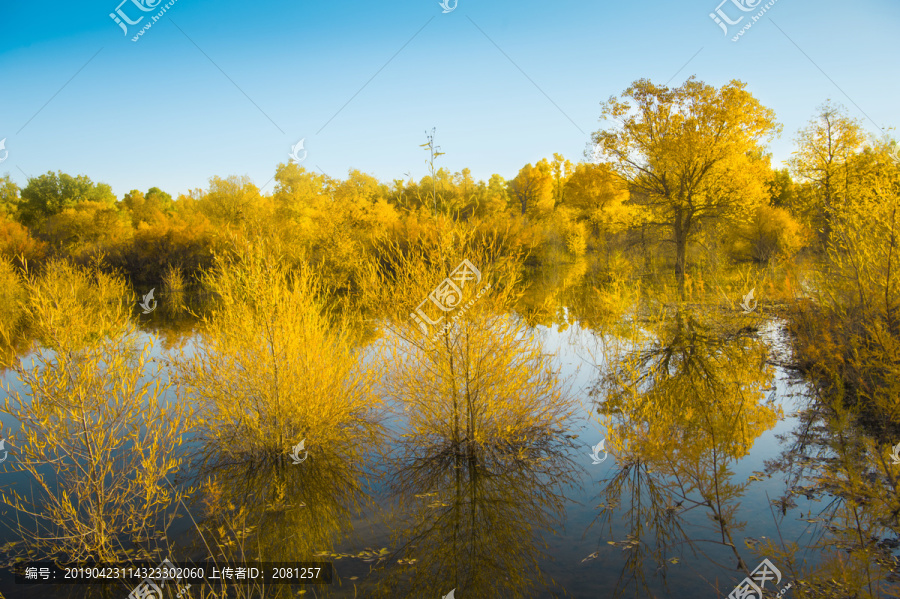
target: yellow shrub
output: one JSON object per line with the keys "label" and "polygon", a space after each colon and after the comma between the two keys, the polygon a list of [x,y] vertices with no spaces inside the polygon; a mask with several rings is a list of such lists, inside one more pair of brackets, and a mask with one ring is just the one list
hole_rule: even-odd
{"label": "yellow shrub", "polygon": [[294,445],[305,439],[307,451],[363,451],[376,434],[375,411],[380,403],[372,399],[370,388],[379,375],[377,365],[363,365],[361,356],[355,352],[347,328],[331,322],[321,283],[304,267],[298,272],[291,271],[277,258],[260,248],[243,250],[230,261],[220,257],[214,269],[204,274],[204,283],[218,298],[218,303],[204,320],[196,352],[177,361],[182,393],[189,400],[199,402],[201,434],[214,452],[224,457],[258,459],[286,457]]}
{"label": "yellow shrub", "polygon": [[760,206],[755,211],[748,222],[742,224],[734,229],[730,239],[731,252],[737,259],[745,259],[763,263],[768,262],[777,256],[790,257],[797,253],[806,243],[808,234],[804,227],[798,222],[784,209],[770,206]]}
{"label": "yellow shrub", "polygon": [[16,511],[16,533],[28,543],[27,549],[47,558],[61,554],[74,561],[89,558],[113,562],[127,557],[123,539],[152,539],[161,514],[182,496],[166,480],[180,465],[176,455],[187,414],[182,406],[165,405],[164,395],[169,383],[147,369],[150,359],[150,344],[141,345],[126,306],[130,299],[123,280],[92,269],[82,269],[63,262],[51,262],[42,277],[29,276],[25,284],[29,300],[24,304],[27,321],[43,344],[26,362],[16,361],[17,383],[3,385],[7,398],[0,412],[16,420],[16,427],[9,437],[14,453],[4,467],[26,474],[29,484],[0,490],[0,502]]}

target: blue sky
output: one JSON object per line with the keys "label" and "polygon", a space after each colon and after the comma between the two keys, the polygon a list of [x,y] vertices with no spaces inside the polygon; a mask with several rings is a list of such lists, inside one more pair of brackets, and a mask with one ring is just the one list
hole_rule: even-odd
{"label": "blue sky", "polygon": [[[855,2],[779,0],[735,43],[709,17],[720,0],[617,2],[459,1],[454,11],[444,14],[437,0],[385,2],[286,0],[178,0],[136,43],[130,40],[168,0],[149,12],[141,12],[132,2],[154,5],[160,0],[127,0],[120,8],[132,20],[146,16],[126,34],[110,17],[122,0],[46,1],[0,0],[0,136],[9,152],[0,169],[24,187],[28,177],[57,170],[109,183],[120,198],[126,191],[157,186],[174,195],[206,185],[210,176],[246,175],[270,192],[276,164],[288,161],[291,146],[303,138],[308,154],[302,165],[342,178],[353,167],[385,180],[425,175],[425,131],[436,127],[436,142],[446,154],[437,163],[455,172],[469,166],[476,178],[513,177],[521,166],[559,152],[574,162],[580,160],[591,133],[601,127],[599,103],[641,77],[675,86],[691,75],[716,86],[739,78],[762,103],[774,110],[785,131],[770,147],[777,164],[791,156],[793,137],[827,98],[840,103],[870,131],[897,126],[900,91],[900,3],[881,0]],[[748,15],[733,33],[757,11],[743,13],[729,0],[720,9],[733,20]]]}

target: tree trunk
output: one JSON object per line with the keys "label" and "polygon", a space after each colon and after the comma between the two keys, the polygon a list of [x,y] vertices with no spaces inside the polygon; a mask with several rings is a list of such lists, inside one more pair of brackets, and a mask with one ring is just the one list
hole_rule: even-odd
{"label": "tree trunk", "polygon": [[682,301],[686,300],[685,278],[686,264],[686,235],[680,233],[676,238],[676,255],[675,272],[679,295]]}
{"label": "tree trunk", "polygon": [[644,268],[645,274],[650,275],[652,268],[652,263],[649,245],[646,236],[647,223],[641,223],[641,246],[644,263]]}
{"label": "tree trunk", "polygon": [[681,301],[686,299],[685,279],[686,265],[686,252],[688,237],[689,220],[684,218],[680,208],[676,213],[673,224],[674,240],[676,247],[675,273],[678,290]]}

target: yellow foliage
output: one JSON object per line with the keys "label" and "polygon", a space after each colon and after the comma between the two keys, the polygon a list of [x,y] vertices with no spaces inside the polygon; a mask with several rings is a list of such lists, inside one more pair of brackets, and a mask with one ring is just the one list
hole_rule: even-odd
{"label": "yellow foliage", "polygon": [[566,235],[566,248],[574,257],[580,257],[585,254],[587,247],[587,233],[586,228],[583,223],[573,223]]}
{"label": "yellow foliage", "polygon": [[796,313],[794,325],[798,333],[801,362],[813,371],[826,388],[828,397],[860,406],[887,426],[900,421],[900,311],[900,242],[900,169],[888,161],[869,170],[859,185],[853,187],[854,195],[841,209],[832,214],[830,242],[827,251],[827,261],[816,277],[813,285],[815,305]]}
{"label": "yellow foliage", "polygon": [[730,244],[731,252],[734,256],[762,263],[766,263],[776,257],[791,258],[809,241],[809,232],[784,209],[765,205],[756,208],[751,214],[750,218],[731,229],[727,239]]}
{"label": "yellow foliage", "polygon": [[747,91],[744,83],[734,80],[717,89],[691,78],[677,88],[656,85],[647,80],[635,81],[623,94],[623,99],[612,98],[604,104],[604,115],[619,120],[623,127],[595,132],[592,137],[597,147],[611,159],[610,165],[623,180],[628,182],[637,202],[652,214],[652,221],[668,226],[675,246],[675,275],[683,295],[688,247],[703,220],[740,217],[768,199],[769,159],[763,154],[763,143],[778,131],[774,113],[763,106]]}
{"label": "yellow foliage", "polygon": [[622,230],[631,224],[631,209],[624,204],[629,198],[629,192],[623,182],[608,166],[603,164],[579,163],[565,185],[565,205],[576,210],[580,217],[587,217],[597,230],[603,233],[613,233]]}
{"label": "yellow foliage", "polygon": [[508,183],[507,189],[511,201],[517,205],[522,215],[540,219],[548,216],[554,206],[554,184],[550,165],[547,159],[543,159],[533,167],[530,163],[521,168],[517,176]]}
{"label": "yellow foliage", "polygon": [[[662,460],[665,455],[678,462],[677,453],[701,463],[713,453],[735,460],[746,455],[758,435],[775,425],[777,412],[759,402],[772,376],[772,367],[765,364],[766,348],[760,341],[722,332],[707,331],[708,324],[689,312],[644,327],[631,342],[641,342],[643,350],[623,354],[604,382],[608,400],[602,411],[615,421],[617,442],[623,451],[638,452],[646,459]],[[699,467],[694,475],[707,477]],[[647,343],[648,327],[652,336]]]}
{"label": "yellow foliage", "polygon": [[259,245],[234,255],[230,261],[220,257],[214,269],[205,273],[204,284],[219,297],[209,315],[204,317],[197,350],[192,355],[179,358],[178,368],[184,396],[198,400],[202,418],[201,434],[217,452],[243,459],[286,458],[294,445],[305,439],[309,452],[355,452],[374,440],[377,430],[375,416],[380,403],[371,396],[371,386],[378,377],[378,364],[365,365],[353,348],[349,331],[329,318],[322,285],[306,265],[293,272],[278,258]]}
{"label": "yellow foliage", "polygon": [[74,207],[66,209],[46,219],[40,226],[41,235],[54,245],[67,249],[73,253],[96,245],[122,241],[130,238],[132,233],[127,216],[114,207],[102,202],[82,202]]}
{"label": "yellow foliage", "polygon": [[121,279],[58,261],[50,263],[42,277],[29,276],[26,281],[28,300],[25,305],[26,319],[43,342],[27,365],[18,360],[14,368],[20,383],[3,385],[8,396],[0,412],[17,420],[20,428],[8,436],[15,452],[7,467],[25,474],[32,484],[25,494],[16,488],[0,490],[0,501],[19,513],[17,531],[33,550],[45,557],[62,555],[71,560],[95,559],[112,562],[126,558],[123,540],[151,538],[161,514],[183,496],[166,480],[179,466],[178,451],[188,413],[182,406],[163,403],[163,398],[169,384],[156,373],[149,372],[150,345],[139,345],[137,332],[123,303],[132,301]]}
{"label": "yellow foliage", "polygon": [[[22,305],[26,297],[23,283],[15,269],[9,260],[0,260],[0,341],[5,349],[13,345],[17,333],[22,323],[24,312]],[[2,363],[6,362],[5,358]]]}

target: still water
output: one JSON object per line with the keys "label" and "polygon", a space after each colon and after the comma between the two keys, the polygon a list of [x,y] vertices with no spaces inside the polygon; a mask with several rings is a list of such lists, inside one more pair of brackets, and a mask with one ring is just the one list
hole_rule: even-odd
{"label": "still water", "polygon": [[[557,321],[531,330],[553,367],[547,374],[573,403],[560,428],[535,432],[525,450],[497,450],[476,456],[435,446],[411,451],[396,441],[410,423],[411,414],[395,401],[384,423],[390,444],[355,454],[365,456],[357,463],[313,453],[301,464],[196,464],[176,482],[195,486],[190,501],[172,508],[180,517],[169,531],[173,561],[201,560],[210,554],[232,559],[251,550],[269,561],[331,561],[335,568],[335,582],[329,586],[282,587],[244,596],[472,598],[477,597],[726,597],[766,559],[774,569],[758,579],[769,595],[799,596],[798,579],[815,596],[841,597],[839,590],[827,591],[826,567],[858,568],[872,596],[889,596],[899,587],[878,563],[892,556],[892,528],[877,504],[856,499],[849,472],[871,469],[867,492],[890,493],[891,483],[852,442],[861,432],[845,429],[836,440],[834,423],[817,407],[809,387],[790,372],[788,341],[780,320],[760,317],[722,328],[707,313],[688,311],[632,326],[628,336],[584,324],[563,308]],[[130,587],[109,585],[103,591],[82,587],[28,587],[13,584],[7,569],[0,582],[4,597],[127,597]],[[176,338],[191,351],[191,333],[147,330],[159,359]],[[7,472],[3,484],[27,490],[28,480]],[[7,507],[1,516],[10,527],[14,513]],[[0,542],[15,540],[8,528]]]}

